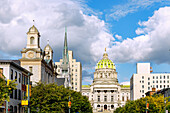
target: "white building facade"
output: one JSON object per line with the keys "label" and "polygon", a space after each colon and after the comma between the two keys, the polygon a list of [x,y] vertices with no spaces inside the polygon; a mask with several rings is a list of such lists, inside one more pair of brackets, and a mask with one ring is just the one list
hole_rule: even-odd
{"label": "white building facade", "polygon": [[21,100],[23,100],[26,95],[26,86],[28,83],[28,73],[30,73],[30,74],[32,73],[27,70],[23,68],[18,64],[14,61],[10,60],[0,60],[0,69],[3,75],[5,76],[6,80],[8,80],[6,79],[12,80],[16,79],[16,83],[17,85],[15,90],[12,90],[12,93],[8,96],[10,96],[10,101],[8,103],[8,109],[10,109],[10,112],[13,113],[24,113],[24,110],[25,108],[21,106]]}
{"label": "white building facade", "polygon": [[170,86],[170,73],[152,73],[153,70],[152,69],[150,65],[150,63],[137,63],[137,73],[132,75],[131,79],[130,80],[130,99],[132,100],[136,100],[142,97],[145,97],[145,93],[149,91],[152,91],[152,88],[156,88],[156,90],[160,90],[165,88],[169,88]]}
{"label": "white building facade", "polygon": [[[103,57],[98,63],[97,63],[94,74],[94,78],[93,82],[88,90],[88,88],[83,88],[82,94],[85,96],[89,96],[89,101],[90,101],[93,108],[93,112],[104,111],[113,112],[117,107],[124,106],[126,102],[126,101],[130,99],[130,90],[129,86],[123,86],[118,83],[117,74],[115,66],[113,62],[108,58],[108,54],[104,52]],[[87,91],[90,91],[89,94]],[[87,95],[88,94],[90,95]]]}

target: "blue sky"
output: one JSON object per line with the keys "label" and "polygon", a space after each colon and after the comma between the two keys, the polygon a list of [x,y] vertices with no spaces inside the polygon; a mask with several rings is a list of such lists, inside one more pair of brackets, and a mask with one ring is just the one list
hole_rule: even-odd
{"label": "blue sky", "polygon": [[26,45],[26,33],[33,24],[32,20],[35,20],[35,25],[38,29],[41,35],[40,40],[41,48],[44,49],[48,39],[54,52],[54,61],[58,61],[62,56],[62,52],[64,40],[64,27],[67,26],[68,36],[68,42],[69,50],[73,50],[74,58],[81,62],[83,67],[83,84],[91,84],[96,63],[101,59],[104,52],[104,48],[106,47],[110,58],[116,65],[119,83],[125,82],[128,83],[133,73],[136,73],[136,62],[150,62],[154,72],[170,72],[170,59],[169,61],[170,53],[169,51],[170,47],[170,13],[170,0],[98,0],[35,0],[30,0],[24,1],[18,0],[12,1],[0,0],[0,7],[0,59],[18,59],[22,57],[20,52]]}

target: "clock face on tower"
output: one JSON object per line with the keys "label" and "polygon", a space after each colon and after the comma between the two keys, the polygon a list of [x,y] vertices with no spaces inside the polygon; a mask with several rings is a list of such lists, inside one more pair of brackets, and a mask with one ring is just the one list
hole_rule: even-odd
{"label": "clock face on tower", "polygon": [[28,55],[29,58],[33,58],[34,57],[34,53],[33,52],[29,52]]}

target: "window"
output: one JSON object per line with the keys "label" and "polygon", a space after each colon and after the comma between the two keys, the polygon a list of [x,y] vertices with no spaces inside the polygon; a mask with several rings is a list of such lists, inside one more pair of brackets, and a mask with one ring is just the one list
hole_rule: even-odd
{"label": "window", "polygon": [[104,96],[104,100],[106,103],[107,99],[107,96]]}
{"label": "window", "polygon": [[15,78],[17,82],[17,71],[15,71]]}
{"label": "window", "polygon": [[150,80],[150,77],[148,77],[148,80]]}
{"label": "window", "polygon": [[21,90],[18,90],[18,95],[19,95],[18,99],[21,100]]}
{"label": "window", "polygon": [[75,76],[77,77],[77,73]]}
{"label": "window", "polygon": [[77,72],[77,69],[74,71]]}
{"label": "window", "polygon": [[21,83],[21,74],[19,72],[19,83]]}
{"label": "window", "polygon": [[142,76],[142,79],[144,79],[144,76]]}
{"label": "window", "polygon": [[100,105],[97,105],[97,107],[100,107]]}
{"label": "window", "polygon": [[60,69],[58,69],[58,72],[60,72]]}
{"label": "window", "polygon": [[159,82],[162,83],[162,81]]}
{"label": "window", "polygon": [[34,37],[31,37],[30,40],[30,44],[34,44]]}
{"label": "window", "polygon": [[73,68],[72,71],[74,71]]}
{"label": "window", "polygon": [[11,80],[13,80],[13,70],[11,68]]}
{"label": "window", "polygon": [[153,75],[153,80],[155,78]]}
{"label": "window", "polygon": [[169,80],[166,82],[169,83]]}
{"label": "window", "polygon": [[127,97],[127,102],[129,99],[127,95]]}
{"label": "window", "polygon": [[10,94],[10,98],[13,98],[13,88],[12,91]]}
{"label": "window", "polygon": [[142,93],[144,93],[144,90],[142,90]]}
{"label": "window", "polygon": [[169,79],[169,75],[168,74],[167,79]]}
{"label": "window", "polygon": [[155,85],[153,85],[153,88],[155,88]]}
{"label": "window", "polygon": [[111,102],[113,102],[113,96],[111,96]]}
{"label": "window", "polygon": [[144,95],[141,96],[144,97]]}
{"label": "window", "polygon": [[165,84],[165,79],[164,82]]}
{"label": "window", "polygon": [[155,81],[152,82],[155,83]]}
{"label": "window", "polygon": [[72,84],[73,86],[73,81]]}
{"label": "window", "polygon": [[100,102],[100,96],[98,96],[98,102]]}
{"label": "window", "polygon": [[17,99],[17,88],[15,91],[15,99]]}
{"label": "window", "polygon": [[74,89],[77,90],[77,87]]}
{"label": "window", "polygon": [[124,101],[124,96],[122,96],[122,101]]}
{"label": "window", "polygon": [[148,85],[150,85],[150,82],[148,82]]}
{"label": "window", "polygon": [[165,84],[164,87],[165,89]]}
{"label": "window", "polygon": [[31,67],[30,65],[29,70],[32,74],[32,66]]}
{"label": "window", "polygon": [[155,82],[158,83],[158,80]]}
{"label": "window", "polygon": [[74,80],[77,81],[77,78]]}
{"label": "window", "polygon": [[156,85],[156,88],[158,88],[158,85]]}
{"label": "window", "polygon": [[156,79],[158,79],[158,76],[156,76]]}
{"label": "window", "polygon": [[150,90],[150,87],[148,87],[148,90]]}
{"label": "window", "polygon": [[74,65],[71,66],[74,67]]}
{"label": "window", "polygon": [[77,82],[75,82],[75,85],[77,85]]}
{"label": "window", "polygon": [[17,113],[17,106],[14,106],[14,113]]}
{"label": "window", "polygon": [[142,85],[142,88],[144,88],[144,85]]}
{"label": "window", "polygon": [[141,82],[144,83],[144,81]]}
{"label": "window", "polygon": [[165,76],[164,74],[164,78],[165,80]]}
{"label": "window", "polygon": [[162,85],[160,85],[160,88],[162,88]]}
{"label": "window", "polygon": [[73,81],[73,78],[72,79]]}
{"label": "window", "polygon": [[160,79],[162,79],[162,76],[160,74]]}
{"label": "window", "polygon": [[111,109],[114,109],[114,105],[111,105]]}
{"label": "window", "polygon": [[169,88],[169,85],[166,86]]}

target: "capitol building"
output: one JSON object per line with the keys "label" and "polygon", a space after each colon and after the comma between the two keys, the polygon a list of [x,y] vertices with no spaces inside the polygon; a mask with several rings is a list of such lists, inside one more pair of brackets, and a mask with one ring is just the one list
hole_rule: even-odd
{"label": "capitol building", "polygon": [[94,79],[92,84],[88,86],[86,84],[86,86],[82,88],[82,95],[84,95],[88,97],[90,102],[93,108],[93,112],[105,111],[109,111],[112,112],[117,108],[125,105],[126,101],[130,100],[130,84],[129,86],[125,85],[120,85],[118,82],[116,68],[114,63],[108,58],[108,53],[107,55],[106,50],[105,48],[105,53],[103,54],[103,58],[97,63],[94,74]]}

